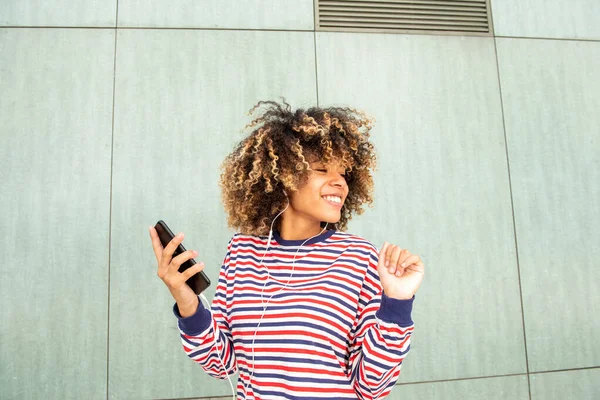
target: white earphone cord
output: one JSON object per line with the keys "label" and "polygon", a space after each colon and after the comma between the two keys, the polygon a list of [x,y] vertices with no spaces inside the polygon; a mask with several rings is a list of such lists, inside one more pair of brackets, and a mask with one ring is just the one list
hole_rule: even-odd
{"label": "white earphone cord", "polygon": [[[295,267],[295,261],[298,253],[302,246],[308,241],[321,234],[326,230],[328,223],[326,223],[325,227],[317,234],[305,240],[298,248],[292,262],[292,270],[287,282],[277,291],[271,295],[265,305],[264,300],[264,291],[270,277],[269,269],[265,266],[267,270],[267,278],[261,292],[261,303],[263,307],[263,311],[253,337],[252,345],[252,370],[247,382],[244,386],[244,398],[254,373],[255,359],[254,345],[257,333],[264,316],[269,303],[274,296],[286,288],[291,281]],[[229,375],[222,359],[217,343],[217,337],[215,331],[214,336],[213,344],[217,352],[218,357],[222,367],[227,376],[232,392],[232,400],[236,400],[236,393]],[[262,263],[268,251],[272,237],[273,230],[273,226],[276,220],[289,206],[289,198],[286,206],[273,220],[270,229],[266,248],[261,259],[258,264],[258,266],[263,265]],[[209,302],[202,292],[200,296],[207,306],[207,308],[212,314],[212,310]]]}
{"label": "white earphone cord", "polygon": [[[232,400],[236,400],[235,395],[235,390],[232,383],[229,373],[228,373],[223,361],[221,357],[221,355],[217,345],[217,337],[216,332],[213,332],[214,337],[213,344],[217,352],[217,355],[220,361],[224,371],[227,376],[232,392]],[[202,292],[200,295],[201,299],[203,299],[207,306],[206,308],[211,312],[211,318],[212,316],[212,310],[210,304],[208,300]]]}
{"label": "white earphone cord", "polygon": [[[328,224],[327,222],[322,231],[315,235],[305,240],[298,248],[294,256],[292,263],[292,270],[287,282],[276,292],[271,295],[265,305],[264,300],[264,291],[270,277],[270,270],[265,266],[267,270],[267,278],[261,292],[261,303],[263,307],[263,312],[253,336],[252,347],[252,371],[248,379],[248,381],[244,386],[244,396],[245,396],[255,370],[255,355],[254,346],[257,333],[259,329],[269,303],[274,296],[286,288],[291,281],[295,267],[295,262],[298,252],[305,243],[311,239],[322,234],[326,229]],[[270,245],[273,225],[275,221],[289,206],[289,198],[286,206],[273,220],[271,225],[266,249],[258,265],[260,266],[262,263]]]}

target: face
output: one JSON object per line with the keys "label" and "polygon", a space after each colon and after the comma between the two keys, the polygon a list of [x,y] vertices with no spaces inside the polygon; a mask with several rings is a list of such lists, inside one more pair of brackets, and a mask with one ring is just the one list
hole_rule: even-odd
{"label": "face", "polygon": [[335,223],[339,221],[341,217],[341,209],[348,194],[348,186],[345,179],[345,169],[336,162],[332,162],[328,164],[321,162],[312,162],[310,165],[311,169],[308,181],[295,192],[290,193],[290,206],[295,217],[311,220],[318,224],[322,221],[324,222]]}

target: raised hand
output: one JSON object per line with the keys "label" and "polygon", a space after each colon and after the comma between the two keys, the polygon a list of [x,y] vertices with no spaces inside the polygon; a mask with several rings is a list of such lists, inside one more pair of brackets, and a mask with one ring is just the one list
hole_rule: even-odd
{"label": "raised hand", "polygon": [[413,297],[417,291],[424,277],[424,265],[418,255],[411,254],[408,250],[385,242],[380,251],[378,266],[378,272],[384,293],[389,297],[397,299],[409,299]]}

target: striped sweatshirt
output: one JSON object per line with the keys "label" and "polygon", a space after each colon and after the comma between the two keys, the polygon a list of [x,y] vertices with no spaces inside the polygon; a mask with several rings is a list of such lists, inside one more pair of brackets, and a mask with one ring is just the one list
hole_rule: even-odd
{"label": "striped sweatshirt", "polygon": [[302,244],[304,240],[285,240],[275,231],[267,250],[267,237],[235,234],[229,243],[210,310],[200,303],[194,315],[182,319],[176,304],[172,311],[176,314],[184,352],[210,375],[225,380],[228,374],[239,373],[236,391],[239,399],[381,399],[390,393],[400,374],[401,365],[410,348],[410,338],[414,327],[411,317],[413,298],[409,300],[392,299],[383,294],[377,271],[378,251],[370,242],[355,235],[330,229]]}

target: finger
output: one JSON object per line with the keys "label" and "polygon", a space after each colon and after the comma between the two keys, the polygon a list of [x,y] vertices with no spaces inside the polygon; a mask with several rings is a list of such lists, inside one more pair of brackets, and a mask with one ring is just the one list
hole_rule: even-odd
{"label": "finger", "polygon": [[409,264],[409,262],[407,262],[407,266],[404,268],[401,267],[402,270],[402,274],[400,275],[397,274],[396,276],[401,276],[407,274],[418,273],[424,275],[424,265],[420,259],[419,259],[414,262]]}
{"label": "finger", "polygon": [[205,265],[202,261],[189,268],[185,271],[182,274],[183,279],[187,280],[204,269]]}
{"label": "finger", "polygon": [[402,249],[399,254],[398,258],[395,262],[391,262],[391,264],[389,268],[390,273],[395,274],[395,276],[399,277],[403,275],[404,274],[405,266],[402,261],[407,258],[410,253],[407,249]]}
{"label": "finger", "polygon": [[401,252],[399,257],[396,263],[396,269],[395,274],[398,278],[399,277],[403,275],[407,265],[410,265],[406,263],[407,258],[411,256],[411,252],[404,248]]}
{"label": "finger", "polygon": [[149,229],[150,234],[153,248],[157,261],[160,262],[161,256],[162,258],[163,247],[159,237],[154,227],[150,226]]}
{"label": "finger", "polygon": [[188,250],[184,252],[173,258],[171,262],[171,266],[175,268],[174,269],[178,270],[180,265],[187,261],[191,259],[192,259],[198,255],[198,252],[194,250]]}
{"label": "finger", "polygon": [[401,248],[397,246],[393,246],[393,250],[389,256],[388,261],[385,263],[388,268],[389,273],[393,274],[396,272],[397,268],[398,261],[401,254],[402,250]]}
{"label": "finger", "polygon": [[389,247],[389,243],[385,242],[384,243],[379,253],[378,262],[379,267],[385,267],[386,253]]}
{"label": "finger", "polygon": [[411,255],[409,252],[409,255],[402,260],[401,261],[401,265],[404,269],[405,268],[420,261],[420,257],[417,255]]}
{"label": "finger", "polygon": [[411,271],[423,274],[425,269],[424,265],[420,259],[419,261],[408,266],[406,269]]}
{"label": "finger", "polygon": [[164,249],[162,253],[162,262],[167,265],[171,263],[172,256],[174,252],[184,239],[184,235],[182,231],[172,239],[167,245]]}

